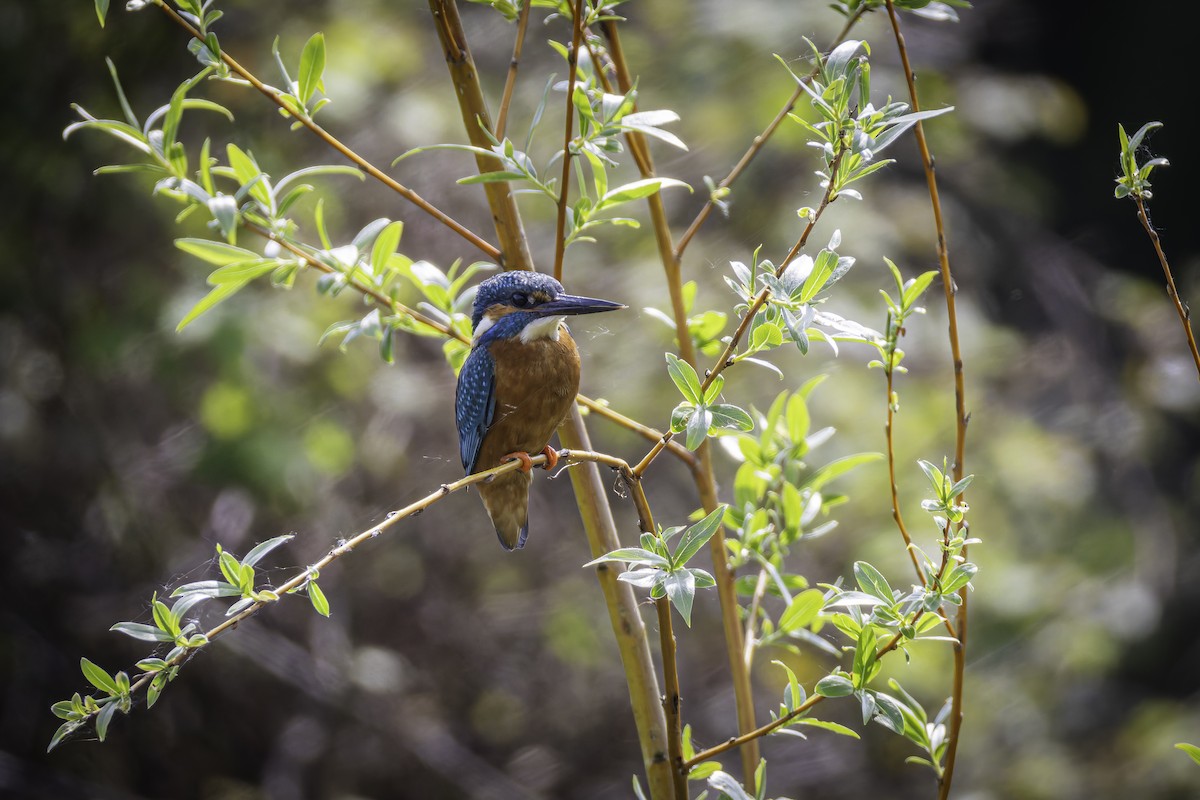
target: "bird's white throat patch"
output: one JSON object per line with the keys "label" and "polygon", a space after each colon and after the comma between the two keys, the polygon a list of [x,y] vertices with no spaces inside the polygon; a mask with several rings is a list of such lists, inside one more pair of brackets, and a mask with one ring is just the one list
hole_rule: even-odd
{"label": "bird's white throat patch", "polygon": [[489,316],[484,315],[480,320],[473,333],[472,341],[477,343],[482,336],[495,322],[495,320]]}
{"label": "bird's white throat patch", "polygon": [[559,341],[559,332],[561,323],[565,320],[565,316],[553,316],[538,319],[528,324],[521,330],[520,337],[521,341],[526,344],[541,338],[548,338],[554,341]]}

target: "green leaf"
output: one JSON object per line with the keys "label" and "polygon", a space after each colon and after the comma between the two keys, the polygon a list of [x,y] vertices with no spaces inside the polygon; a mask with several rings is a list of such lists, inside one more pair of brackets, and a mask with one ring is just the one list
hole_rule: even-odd
{"label": "green leaf", "polygon": [[241,564],[253,566],[274,549],[290,541],[295,538],[295,534],[288,534],[275,537],[260,543],[250,550],[241,561]]}
{"label": "green leaf", "polygon": [[[859,734],[853,730],[841,724],[823,720],[807,718],[801,718],[793,724],[814,727],[857,739],[860,738]],[[833,695],[824,695],[827,696],[835,696]]]}
{"label": "green leaf", "polygon": [[893,591],[885,577],[872,565],[864,561],[857,561],[853,568],[857,584],[862,591],[879,598],[889,604],[894,602]]}
{"label": "green leaf", "polygon": [[120,693],[114,680],[107,672],[85,657],[80,660],[81,669],[84,677],[94,686],[112,697]]}
{"label": "green leaf", "polygon": [[823,697],[832,698],[848,696],[854,693],[854,686],[852,682],[844,676],[835,674],[826,676],[818,681],[814,689],[815,693]]}
{"label": "green leaf", "polygon": [[783,662],[779,660],[773,660],[771,663],[778,665],[786,672],[788,679],[788,686],[785,690],[784,701],[784,706],[789,713],[793,711],[801,704],[806,701],[805,694],[803,689],[796,677],[792,669]]}
{"label": "green leaf", "polygon": [[302,51],[298,76],[299,98],[307,108],[310,99],[321,84],[326,62],[325,39],[323,33],[315,33],[307,42]]}
{"label": "green leaf", "polygon": [[176,331],[179,332],[201,315],[208,311],[240,290],[247,284],[244,283],[229,283],[216,286],[187,313],[177,326]]}
{"label": "green leaf", "polygon": [[273,208],[273,200],[265,176],[251,155],[242,150],[233,143],[228,143],[227,148],[227,156],[230,164],[240,185],[245,186],[250,186],[249,193],[263,208],[269,209]]}
{"label": "green leaf", "polygon": [[261,255],[250,250],[221,242],[196,238],[182,238],[175,241],[176,247],[209,263],[219,266],[223,266],[231,263],[251,261],[262,258]]}
{"label": "green leaf", "polygon": [[661,177],[655,177],[638,180],[612,189],[603,195],[597,202],[594,210],[598,212],[632,200],[649,196],[666,187],[681,186],[687,188],[691,191],[691,187],[683,181]]}
{"label": "green leaf", "polygon": [[102,742],[105,740],[108,728],[119,706],[117,702],[113,701],[105,705],[96,718],[95,727],[98,739]]}
{"label": "green leaf", "polygon": [[384,275],[387,271],[389,261],[396,252],[403,232],[403,221],[394,221],[387,225],[376,237],[371,250],[370,261],[373,273],[377,276]]}
{"label": "green leaf", "polygon": [[670,568],[670,562],[664,557],[656,553],[640,548],[620,548],[584,564],[585,568],[608,562],[621,562],[641,564],[646,564],[665,569]]}
{"label": "green leaf", "polygon": [[686,624],[690,627],[692,610],[695,591],[695,579],[689,570],[680,570],[666,574],[663,585],[669,600],[676,608]]}
{"label": "green leaf", "polygon": [[95,9],[101,27],[104,27],[109,5],[109,0],[95,0]]}
{"label": "green leaf", "polygon": [[205,580],[191,583],[178,587],[171,593],[172,598],[194,593],[209,597],[216,597],[237,596],[241,594],[238,588],[227,582],[214,580]]}
{"label": "green leaf", "polygon": [[716,404],[707,409],[711,415],[711,427],[734,429],[745,431],[753,430],[754,423],[750,415],[738,406],[730,404]]}
{"label": "green leaf", "polygon": [[732,775],[721,771],[715,771],[708,779],[708,784],[711,788],[715,789],[732,800],[755,800]]}
{"label": "green leaf", "polygon": [[824,606],[824,599],[823,592],[818,589],[809,589],[795,596],[779,619],[778,626],[780,630],[788,633],[809,626],[816,618]]}
{"label": "green leaf", "polygon": [[273,258],[257,258],[250,261],[230,263],[210,273],[207,279],[208,285],[217,286],[229,284],[235,284],[244,285],[250,281],[273,271],[279,267],[292,262]]}
{"label": "green leaf", "polygon": [[686,564],[715,534],[720,526],[727,506],[722,504],[698,522],[687,529],[682,538],[672,558],[673,566],[680,567]]}
{"label": "green leaf", "polygon": [[666,353],[669,375],[685,399],[695,405],[701,405],[702,399],[701,384],[694,368],[689,364],[671,353]]}
{"label": "green leaf", "polygon": [[713,416],[710,410],[706,408],[700,407],[695,409],[688,421],[685,445],[689,450],[695,450],[705,441],[712,426],[712,420]]}
{"label": "green leaf", "polygon": [[1195,745],[1187,743],[1177,743],[1174,747],[1184,752],[1194,760],[1198,764],[1200,764],[1200,748]]}
{"label": "green leaf", "polygon": [[138,640],[156,642],[169,642],[174,640],[172,636],[154,626],[131,622],[119,622],[110,627],[110,631],[119,632]]}
{"label": "green leaf", "polygon": [[57,729],[50,742],[47,748],[47,752],[51,751],[69,735],[79,728],[83,723],[79,721],[69,721],[64,723]]}
{"label": "green leaf", "polygon": [[331,612],[328,601],[323,592],[315,581],[310,581],[307,586],[307,591],[313,607],[319,614],[328,618]]}
{"label": "green leaf", "polygon": [[713,761],[705,761],[693,766],[689,772],[688,776],[689,780],[704,780],[722,768],[721,762]]}
{"label": "green leaf", "polygon": [[875,675],[880,667],[876,649],[877,637],[872,627],[868,625],[864,627],[860,633],[855,650],[852,671],[855,688],[861,689],[865,687]]}

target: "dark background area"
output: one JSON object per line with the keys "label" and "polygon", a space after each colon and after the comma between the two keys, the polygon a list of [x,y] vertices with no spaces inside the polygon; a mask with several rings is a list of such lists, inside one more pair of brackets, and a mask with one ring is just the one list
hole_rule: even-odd
{"label": "dark background area", "polygon": [[[181,34],[158,12],[113,10],[101,31],[89,4],[0,3],[0,48],[10,66],[0,136],[4,181],[0,291],[0,568],[0,796],[19,798],[624,798],[640,759],[610,628],[566,481],[535,481],[530,546],[514,556],[501,553],[475,496],[457,495],[322,573],[334,614],[327,621],[298,599],[271,609],[195,659],[155,706],[115,720],[106,742],[76,741],[43,753],[58,723],[48,706],[85,688],[78,657],[127,670],[147,651],[107,628],[118,620],[148,621],[151,594],[216,575],[215,544],[239,553],[281,532],[299,536],[264,563],[276,582],[460,472],[450,402],[455,384],[436,340],[400,338],[396,366],[383,365],[369,345],[316,346],[327,325],[362,312],[353,298],[321,299],[305,279],[290,293],[251,288],[178,335],[175,324],[203,292],[203,266],[171,245],[174,237],[205,235],[137,176],[91,176],[94,168],[129,157],[113,140],[87,132],[62,140],[75,101],[100,117],[120,116],[103,59],[111,56],[142,118],[196,69]],[[1184,299],[1200,297],[1190,96],[1191,33],[1172,4],[1069,3],[983,2],[953,26],[904,17],[925,107],[957,106],[930,125],[959,291],[971,422],[967,457],[977,561],[964,733],[954,796],[973,800],[1197,797],[1200,769],[1172,744],[1200,740],[1200,648],[1191,628],[1199,606],[1200,388],[1153,251],[1128,202],[1113,200],[1118,124],[1166,123],[1148,144],[1173,165],[1156,173],[1152,210]],[[688,153],[656,147],[659,171],[700,188],[665,196],[677,236],[702,203],[702,175],[722,176],[792,90],[771,53],[797,58],[841,26],[823,3],[673,1],[622,5],[629,59],[641,77],[641,108],[674,108]],[[236,3],[218,25],[225,49],[271,82],[274,34],[291,64],[313,30],[329,39],[327,128],[381,166],[416,145],[463,138],[427,9],[381,2]],[[567,288],[629,303],[628,318],[576,325],[585,361],[584,390],[653,425],[664,425],[675,400],[660,359],[671,337],[642,307],[669,307],[648,223],[640,231],[616,230],[568,252]],[[729,310],[728,260],[784,251],[796,237],[795,208],[815,202],[814,161],[796,126],[785,127],[736,186],[729,220],[714,217],[688,251],[684,272],[701,285],[697,307]],[[835,203],[814,242],[840,228],[857,264],[830,308],[880,328],[884,254],[911,276],[936,265],[926,187],[911,140],[890,154],[900,161],[863,185],[864,203]],[[871,725],[860,742],[824,734],[767,740],[769,796],[931,798],[934,785],[899,738]],[[814,425],[839,429],[817,460],[882,447],[882,378],[863,349],[815,349],[807,359],[780,351],[787,384],[749,366],[729,375],[730,398],[764,408],[780,390],[829,373],[813,400]],[[919,521],[924,485],[914,462],[953,452],[953,395],[939,285],[910,327],[898,438],[907,516]],[[845,480],[839,530],[795,556],[810,581],[833,581],[863,557],[907,583],[906,559],[889,516],[884,469],[873,465]],[[187,141],[237,141],[274,174],[339,158],[284,122],[256,92],[208,83],[201,92],[231,107],[238,126],[198,114],[184,118]],[[686,718],[702,745],[726,739],[735,724],[715,596],[700,596],[693,629],[677,628]],[[344,241],[379,215],[406,221],[401,251],[442,266],[474,252],[374,182],[320,179],[333,236]],[[474,163],[454,153],[413,156],[391,173],[491,239],[481,192],[454,184]],[[570,34],[536,8],[511,125],[521,138],[549,72],[565,69],[544,43]],[[514,30],[488,9],[463,4],[467,30],[494,109]],[[949,692],[949,655],[931,646],[886,669],[933,710]],[[647,481],[660,523],[680,524],[696,504],[685,470],[663,458]],[[871,42],[876,92],[904,95],[884,17],[877,13],[855,32]],[[552,261],[552,210],[533,202],[522,207],[539,266]],[[632,460],[646,452],[644,442],[597,419],[590,426],[596,447]],[[781,674],[765,651],[755,664],[760,720],[777,704]],[[561,135],[555,93],[537,142],[548,152]],[[816,654],[792,664],[809,683],[833,665]],[[854,709],[827,703],[821,714],[861,730]],[[613,498],[623,536],[636,534],[632,510]],[[735,463],[717,463],[726,488]]]}

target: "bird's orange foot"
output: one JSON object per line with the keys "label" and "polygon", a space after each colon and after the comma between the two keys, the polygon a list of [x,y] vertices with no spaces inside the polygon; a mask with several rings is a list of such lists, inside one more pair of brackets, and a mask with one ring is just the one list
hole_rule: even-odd
{"label": "bird's orange foot", "polygon": [[531,457],[527,452],[521,451],[517,451],[505,455],[500,458],[501,463],[505,463],[513,461],[520,461],[521,465],[520,470],[525,473],[529,473],[533,466]]}
{"label": "bird's orange foot", "polygon": [[541,452],[546,456],[547,460],[543,467],[547,472],[555,469],[559,461],[559,457],[558,452],[549,445],[546,445]]}

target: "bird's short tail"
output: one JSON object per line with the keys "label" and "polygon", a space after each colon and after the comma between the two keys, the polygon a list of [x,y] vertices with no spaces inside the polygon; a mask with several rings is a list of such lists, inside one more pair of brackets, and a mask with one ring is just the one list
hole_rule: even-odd
{"label": "bird's short tail", "polygon": [[494,525],[500,543],[508,551],[522,548],[525,544],[528,534],[528,499],[529,487],[532,479],[529,473],[516,471],[500,475],[490,484],[480,484],[478,488],[485,507]]}

